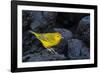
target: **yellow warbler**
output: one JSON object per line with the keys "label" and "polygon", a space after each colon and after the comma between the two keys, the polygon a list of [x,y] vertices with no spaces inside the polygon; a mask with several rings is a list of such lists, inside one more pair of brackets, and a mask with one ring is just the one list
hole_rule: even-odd
{"label": "yellow warbler", "polygon": [[59,32],[49,33],[37,33],[32,31],[28,31],[35,35],[38,40],[40,40],[40,41],[45,48],[49,49],[53,47],[54,46],[58,45],[60,42],[62,37],[60,33]]}

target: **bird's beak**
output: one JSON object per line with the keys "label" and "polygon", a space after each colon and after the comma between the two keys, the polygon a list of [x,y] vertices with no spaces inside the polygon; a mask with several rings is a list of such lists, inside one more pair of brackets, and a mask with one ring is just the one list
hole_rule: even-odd
{"label": "bird's beak", "polygon": [[63,39],[64,39],[64,37],[60,37]]}

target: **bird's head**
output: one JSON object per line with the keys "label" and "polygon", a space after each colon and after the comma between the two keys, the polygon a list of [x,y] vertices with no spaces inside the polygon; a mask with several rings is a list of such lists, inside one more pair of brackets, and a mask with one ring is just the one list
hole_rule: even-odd
{"label": "bird's head", "polygon": [[56,32],[54,38],[55,36],[55,39],[56,41],[60,41],[62,37],[60,33],[58,32]]}

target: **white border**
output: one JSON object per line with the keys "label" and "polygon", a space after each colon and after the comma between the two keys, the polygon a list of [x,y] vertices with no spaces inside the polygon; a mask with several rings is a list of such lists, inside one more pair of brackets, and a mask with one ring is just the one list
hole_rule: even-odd
{"label": "white border", "polygon": [[[71,65],[86,64],[93,64],[94,62],[94,10],[90,9],[83,9],[69,8],[65,8],[51,7],[46,7],[40,6],[42,7],[38,6],[27,6],[19,5],[17,10],[18,10],[17,14],[18,13],[17,19],[18,17],[18,29],[17,27],[18,32],[17,39],[18,37],[18,41],[17,45],[18,43],[17,59],[18,68],[22,68],[25,67],[23,68],[28,67],[36,67],[51,66],[66,65]],[[90,25],[91,23],[90,28],[90,32],[91,30],[90,34],[91,38],[90,36],[91,43],[90,41],[90,49],[91,47],[90,52],[90,59],[80,60],[70,60],[66,61],[68,60],[64,61],[52,61],[48,62],[50,61],[38,62],[29,62],[23,63],[22,60],[22,10],[27,10],[42,11],[46,11],[61,12],[66,12],[81,13],[90,13]]]}

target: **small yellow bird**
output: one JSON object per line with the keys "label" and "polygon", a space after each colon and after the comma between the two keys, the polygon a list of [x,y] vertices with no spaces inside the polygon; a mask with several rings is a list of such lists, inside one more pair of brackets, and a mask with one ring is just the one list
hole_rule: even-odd
{"label": "small yellow bird", "polygon": [[49,33],[37,33],[32,31],[28,31],[31,33],[35,35],[38,40],[40,40],[40,41],[45,48],[48,48],[46,49],[52,52],[56,53],[52,47],[58,45],[60,42],[62,37],[60,33],[59,32]]}

